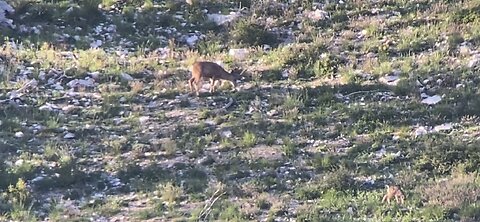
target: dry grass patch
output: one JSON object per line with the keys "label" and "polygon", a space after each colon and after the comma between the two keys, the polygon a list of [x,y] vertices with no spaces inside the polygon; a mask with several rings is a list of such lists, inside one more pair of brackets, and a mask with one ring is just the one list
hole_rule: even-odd
{"label": "dry grass patch", "polygon": [[480,200],[480,185],[478,179],[476,175],[472,173],[468,174],[462,173],[461,174],[457,174],[451,178],[441,181],[435,181],[426,185],[419,187],[418,191],[427,202],[428,205],[439,206],[450,208],[462,208],[463,206],[477,202]]}

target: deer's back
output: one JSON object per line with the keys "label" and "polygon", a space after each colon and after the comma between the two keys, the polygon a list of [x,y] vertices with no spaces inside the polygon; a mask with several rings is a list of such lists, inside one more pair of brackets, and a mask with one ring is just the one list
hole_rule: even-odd
{"label": "deer's back", "polygon": [[215,63],[211,62],[195,62],[192,67],[192,74],[195,78],[199,78],[201,77],[206,78],[210,78],[216,76],[223,76],[228,73],[219,65]]}

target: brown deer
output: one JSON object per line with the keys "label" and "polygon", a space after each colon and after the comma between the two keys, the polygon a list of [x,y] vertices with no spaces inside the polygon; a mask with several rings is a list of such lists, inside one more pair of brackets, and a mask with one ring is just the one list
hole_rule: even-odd
{"label": "brown deer", "polygon": [[388,204],[390,204],[390,200],[394,197],[397,203],[399,203],[403,204],[404,202],[405,197],[403,193],[398,186],[392,185],[393,186],[386,185],[387,191],[382,200],[382,204],[386,200]]}
{"label": "brown deer", "polygon": [[235,91],[236,85],[236,80],[240,79],[240,75],[239,70],[235,69],[230,73],[226,72],[221,66],[215,63],[211,62],[201,61],[203,62],[195,62],[192,66],[191,70],[192,76],[189,80],[189,86],[191,91],[193,92],[194,88],[197,96],[199,95],[199,91],[201,87],[202,80],[210,79],[210,93],[213,93],[215,91],[215,87],[216,81],[224,80],[229,81]]}

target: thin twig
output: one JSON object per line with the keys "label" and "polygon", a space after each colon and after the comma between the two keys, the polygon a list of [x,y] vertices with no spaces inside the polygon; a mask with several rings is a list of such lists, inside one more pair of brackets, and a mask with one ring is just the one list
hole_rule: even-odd
{"label": "thin twig", "polygon": [[213,201],[207,209],[207,211],[204,216],[205,219],[208,218],[208,217],[212,210],[212,208],[215,203],[219,198],[225,194],[227,193],[225,192],[222,193],[213,200]]}
{"label": "thin twig", "polygon": [[378,90],[364,90],[351,93],[344,96],[345,97],[351,96],[357,94],[366,93],[381,92],[392,92],[390,91],[381,91],[377,89]]}
{"label": "thin twig", "polygon": [[221,108],[225,110],[229,108],[233,103],[233,99],[231,98],[229,98],[229,102],[223,107]]}
{"label": "thin twig", "polygon": [[203,221],[202,218],[205,219],[208,217],[212,210],[213,205],[214,205],[219,198],[225,194],[227,193],[225,192],[223,192],[217,196],[217,197],[212,200],[212,199],[219,190],[220,192],[220,189],[215,192],[206,204],[201,212],[200,216],[199,217],[199,221]]}
{"label": "thin twig", "polygon": [[[211,202],[217,193],[220,192],[220,188],[218,189],[217,189],[207,202],[207,203]],[[208,205],[205,205],[201,212],[203,215],[203,213],[206,209]]]}

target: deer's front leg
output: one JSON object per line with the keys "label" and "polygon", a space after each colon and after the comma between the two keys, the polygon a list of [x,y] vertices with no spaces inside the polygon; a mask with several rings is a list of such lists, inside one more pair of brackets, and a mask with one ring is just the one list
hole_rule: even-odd
{"label": "deer's front leg", "polygon": [[232,87],[232,91],[236,91],[236,83],[234,81],[230,81],[230,83]]}
{"label": "deer's front leg", "polygon": [[213,93],[215,90],[215,80],[216,79],[212,78],[210,80],[210,93]]}

